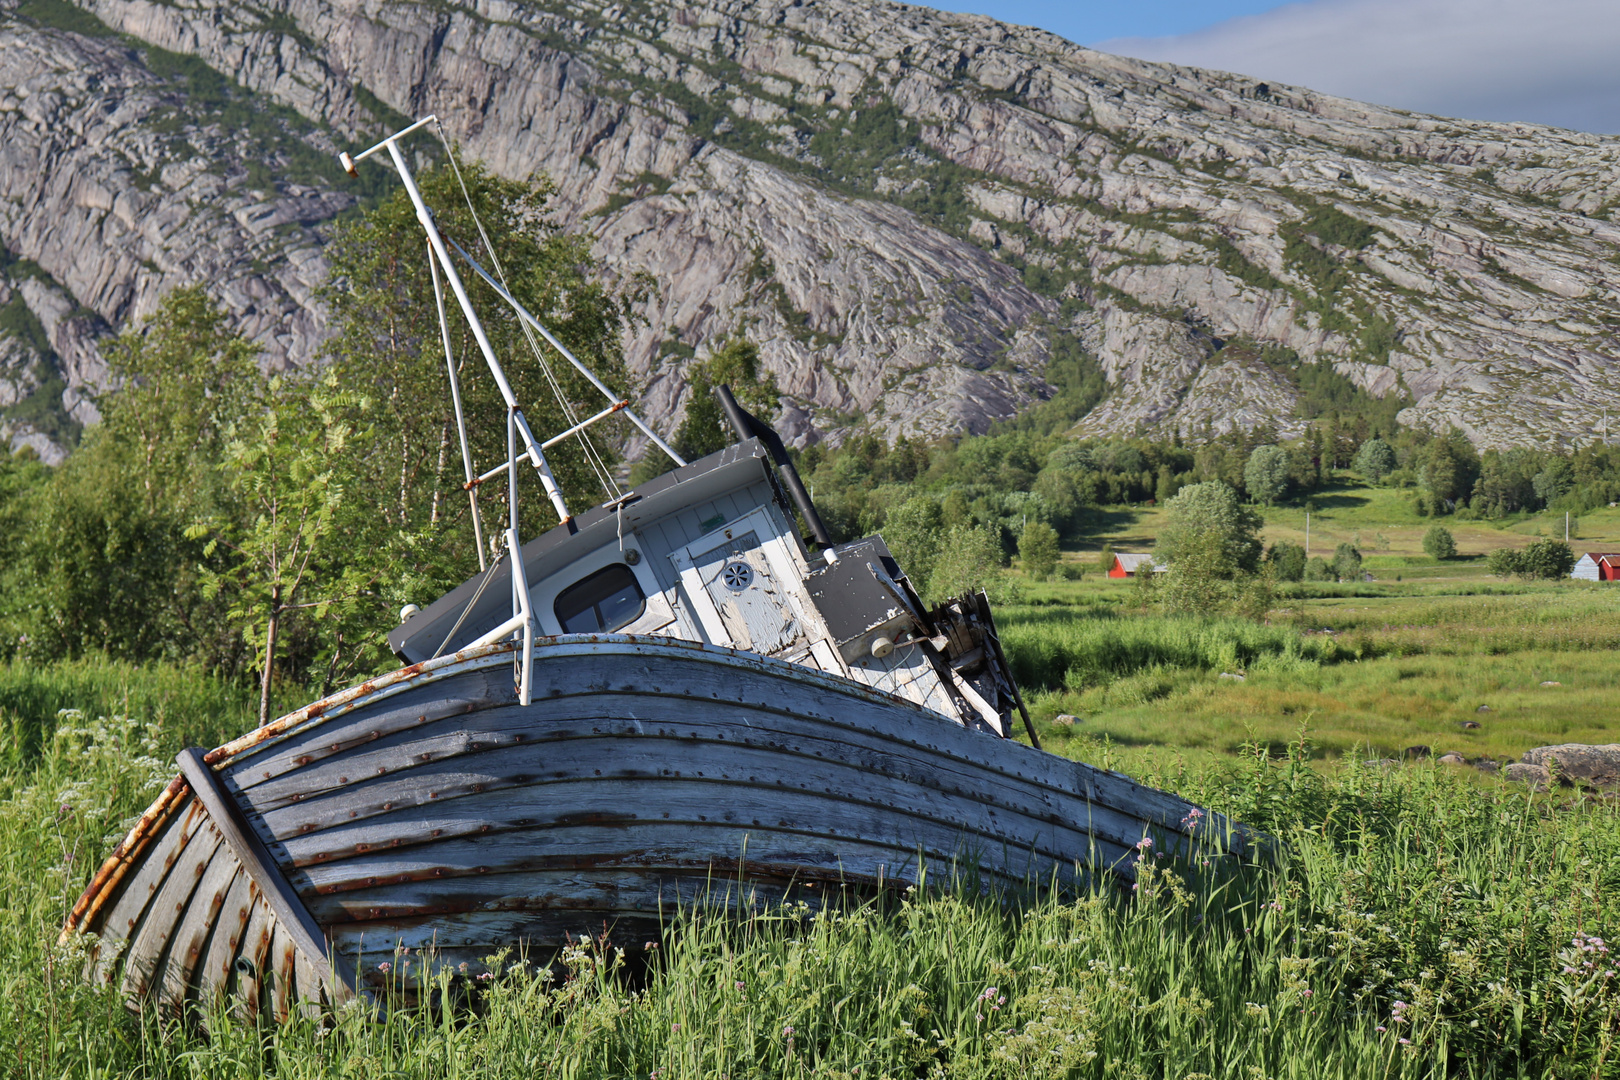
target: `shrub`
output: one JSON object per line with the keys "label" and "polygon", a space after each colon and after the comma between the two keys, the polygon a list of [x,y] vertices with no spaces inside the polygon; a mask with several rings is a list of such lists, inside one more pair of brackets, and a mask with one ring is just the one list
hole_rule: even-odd
{"label": "shrub", "polygon": [[1495,576],[1506,578],[1523,573],[1525,565],[1524,553],[1518,549],[1502,548],[1489,553],[1486,562],[1488,571]]}
{"label": "shrub", "polygon": [[1426,554],[1438,560],[1454,558],[1457,552],[1453,534],[1443,525],[1435,524],[1428,529],[1423,538],[1422,545]]}
{"label": "shrub", "polygon": [[1306,567],[1306,553],[1304,548],[1299,545],[1286,542],[1278,542],[1270,547],[1266,554],[1266,560],[1277,580],[1295,582],[1302,580]]}
{"label": "shrub", "polygon": [[1333,581],[1334,577],[1332,570],[1327,561],[1320,557],[1312,557],[1306,564],[1303,575],[1304,581],[1319,582]]}
{"label": "shrub", "polygon": [[1573,568],[1576,559],[1569,545],[1561,541],[1544,538],[1533,543],[1523,551],[1524,567],[1522,575],[1529,578],[1552,579],[1567,577]]}
{"label": "shrub", "polygon": [[1346,542],[1338,544],[1331,566],[1334,574],[1340,581],[1352,581],[1358,579],[1362,572],[1362,555],[1353,544]]}
{"label": "shrub", "polygon": [[1024,572],[1032,579],[1043,581],[1050,577],[1057,565],[1060,556],[1057,532],[1050,526],[1038,520],[1031,520],[1024,528],[1019,541],[1019,554]]}
{"label": "shrub", "polygon": [[1567,577],[1572,569],[1576,560],[1570,547],[1561,541],[1543,538],[1520,550],[1506,548],[1491,552],[1487,558],[1487,569],[1494,575],[1501,577],[1517,576],[1527,580],[1542,579],[1549,580]]}

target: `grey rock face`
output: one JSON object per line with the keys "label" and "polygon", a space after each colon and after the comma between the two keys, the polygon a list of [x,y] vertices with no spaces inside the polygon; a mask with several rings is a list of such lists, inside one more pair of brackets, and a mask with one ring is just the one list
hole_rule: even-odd
{"label": "grey rock face", "polygon": [[[50,354],[37,357],[62,384],[60,411],[79,425],[100,419],[91,397],[107,387],[108,371],[97,344],[111,329],[152,311],[161,295],[178,285],[204,281],[243,329],[264,344],[269,364],[303,361],[322,336],[321,321],[311,295],[326,273],[317,238],[307,225],[327,219],[354,202],[352,194],[284,184],[257,191],[249,184],[246,163],[260,161],[266,148],[241,132],[187,122],[191,101],[156,77],[122,42],[15,24],[0,26],[0,234],[10,255],[34,266],[15,286],[48,340]],[[43,433],[9,426],[13,443],[34,445],[48,461],[60,459],[61,447]]]}
{"label": "grey rock face", "polygon": [[1535,790],[1544,791],[1549,789],[1551,782],[1549,771],[1542,765],[1520,762],[1508,764],[1500,774],[1508,781],[1530,784]]}
{"label": "grey rock face", "polygon": [[1555,769],[1560,779],[1588,786],[1605,788],[1620,786],[1620,744],[1593,745],[1581,744],[1561,744],[1535,748],[1525,753],[1522,758],[1523,763],[1550,772]]}
{"label": "grey rock face", "polygon": [[[297,135],[322,150],[368,143],[381,124],[376,102],[402,115],[439,114],[450,136],[508,177],[543,169],[558,183],[562,224],[591,230],[606,275],[618,281],[648,271],[659,284],[625,346],[652,418],[669,429],[681,408],[683,356],[746,328],[789,395],[780,422],[799,443],[867,422],[886,434],[979,431],[1041,397],[1054,334],[1075,336],[1102,364],[1113,390],[1079,433],[1186,432],[1268,423],[1294,434],[1295,363],[1322,362],[1373,395],[1409,395],[1405,421],[1459,426],[1482,446],[1589,436],[1605,408],[1620,409],[1610,311],[1619,293],[1620,140],[1537,127],[1439,120],[1219,73],[1106,56],[1034,30],[895,4],[829,0],[644,3],[363,4],[278,0],[251,9],[180,0],[81,0],[113,29],[203,60],[257,94],[324,126]],[[166,149],[153,118],[174,95],[126,45],[14,25],[0,29],[0,192],[0,234],[13,254],[38,261],[80,305],[117,327],[180,279],[207,279],[278,362],[309,357],[323,334],[311,291],[325,268],[311,227],[347,205],[347,196],[315,181],[257,194],[217,158],[253,155],[248,135],[197,127],[190,157]]]}

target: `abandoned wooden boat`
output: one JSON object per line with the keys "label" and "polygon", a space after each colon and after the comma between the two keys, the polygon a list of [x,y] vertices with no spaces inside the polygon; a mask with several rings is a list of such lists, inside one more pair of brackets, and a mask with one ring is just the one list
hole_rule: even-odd
{"label": "abandoned wooden boat", "polygon": [[[776,435],[721,393],[739,442],[692,464],[674,457],[674,470],[575,517],[550,482],[542,450],[509,398],[509,459],[478,480],[506,474],[511,514],[504,557],[452,592],[406,618],[388,639],[406,666],[306,707],[211,751],[184,751],[179,774],[103,864],[70,914],[63,934],[94,933],[90,977],[120,986],[128,1001],[176,1011],[225,998],[247,1015],[276,1015],[381,990],[407,959],[475,978],[489,956],[509,947],[549,948],[581,932],[638,944],[678,907],[700,903],[769,903],[788,895],[899,885],[969,867],[981,883],[1065,884],[1098,870],[1131,877],[1146,838],[1161,852],[1203,837],[1230,846],[1229,828],[1180,798],[1039,749],[982,593],[927,609],[880,537],[832,543]],[[526,544],[516,534],[518,462],[527,460],[537,471],[562,523]],[[476,326],[447,246],[424,209],[421,216],[441,271]],[[382,142],[415,195],[395,141]],[[1011,738],[1020,713],[1034,747]],[[800,538],[797,513],[815,540]]]}

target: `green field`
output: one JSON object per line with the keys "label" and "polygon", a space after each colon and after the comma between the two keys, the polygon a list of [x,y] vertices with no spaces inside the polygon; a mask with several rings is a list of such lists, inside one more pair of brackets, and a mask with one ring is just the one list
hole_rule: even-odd
{"label": "green field", "polygon": [[[1606,1077],[1620,1075],[1620,969],[1605,939],[1620,936],[1620,815],[1613,801],[1566,788],[1540,795],[1477,770],[1422,760],[1366,765],[1417,745],[1505,762],[1546,742],[1616,742],[1620,593],[1598,583],[1497,581],[1468,557],[1441,565],[1414,553],[1427,522],[1401,522],[1375,492],[1366,503],[1313,513],[1312,539],[1382,533],[1389,549],[1368,560],[1376,582],[1285,585],[1265,620],[1171,618],[1137,608],[1134,587],[1095,572],[1095,549],[1065,555],[1089,569],[1083,581],[1021,582],[1022,598],[998,609],[1003,635],[1048,749],[1123,770],[1232,816],[1273,838],[1263,859],[1241,866],[1210,851],[1183,862],[1145,856],[1137,889],[1104,882],[1077,896],[990,896],[938,886],[841,908],[770,910],[743,919],[675,912],[661,941],[579,942],[546,972],[517,969],[487,985],[425,985],[431,1004],[258,1029],[127,1013],[113,994],[80,983],[81,947],[55,942],[64,911],[184,745],[215,743],[252,725],[253,695],[193,671],[88,660],[46,667],[0,666],[0,1068],[12,1076],[265,1077],[808,1077],[1163,1078]],[[1508,529],[1452,521],[1464,554],[1527,540],[1550,523],[1528,519]],[[1108,539],[1124,550],[1152,536],[1154,510],[1111,510]],[[1290,510],[1273,515],[1266,535],[1287,536]]]}

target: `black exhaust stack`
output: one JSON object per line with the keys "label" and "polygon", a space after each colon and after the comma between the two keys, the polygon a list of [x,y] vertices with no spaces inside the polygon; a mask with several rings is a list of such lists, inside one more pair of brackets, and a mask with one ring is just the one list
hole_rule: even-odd
{"label": "black exhaust stack", "polygon": [[728,386],[719,384],[714,391],[739,439],[759,438],[770,451],[792,499],[805,521],[814,539],[825,549],[835,545],[813,505],[779,435],[769,426],[745,410],[737,403]]}

